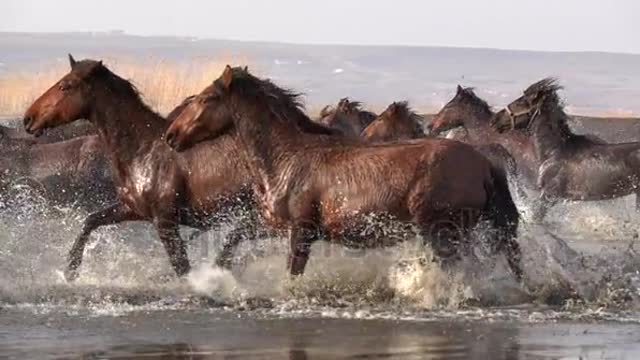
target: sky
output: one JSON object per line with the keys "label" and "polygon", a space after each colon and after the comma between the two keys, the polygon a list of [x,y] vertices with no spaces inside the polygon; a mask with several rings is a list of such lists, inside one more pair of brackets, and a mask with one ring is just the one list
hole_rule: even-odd
{"label": "sky", "polygon": [[119,30],[138,35],[172,35],[224,39],[277,41],[281,42],[339,44],[444,46],[563,51],[596,51],[640,53],[640,1],[636,0],[426,0],[223,0],[183,0],[179,1],[143,0],[0,0],[0,31],[23,32],[105,31]]}

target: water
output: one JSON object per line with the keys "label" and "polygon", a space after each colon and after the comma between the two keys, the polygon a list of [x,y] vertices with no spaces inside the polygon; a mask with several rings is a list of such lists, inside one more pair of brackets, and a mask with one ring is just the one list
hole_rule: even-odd
{"label": "water", "polygon": [[477,249],[479,260],[468,259],[448,272],[427,261],[428,251],[410,242],[390,250],[353,253],[339,247],[316,244],[305,277],[292,281],[284,270],[285,239],[275,238],[244,243],[232,273],[210,265],[217,252],[214,232],[190,243],[190,256],[196,267],[187,279],[174,278],[159,241],[146,223],[107,227],[96,232],[86,251],[80,278],[73,284],[66,283],[61,274],[66,253],[86,214],[74,209],[50,209],[27,189],[17,190],[23,204],[4,208],[0,213],[0,322],[0,355],[14,358],[125,357],[174,358],[333,358],[338,357],[457,358],[636,358],[640,353],[640,260],[637,239],[638,217],[633,211],[633,197],[598,203],[561,205],[551,212],[547,226],[524,224],[518,240],[523,246],[526,286],[515,284],[502,258],[494,262]]}

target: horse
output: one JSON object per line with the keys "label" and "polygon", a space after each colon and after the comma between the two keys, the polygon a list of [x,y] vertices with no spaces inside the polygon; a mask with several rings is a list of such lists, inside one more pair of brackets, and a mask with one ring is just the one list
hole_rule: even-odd
{"label": "horse", "polygon": [[[393,103],[370,124],[362,133],[362,137],[365,141],[372,142],[383,142],[423,138],[427,136],[423,131],[422,125],[423,117],[414,112],[409,106],[407,101]],[[494,167],[503,171],[505,175],[515,175],[517,167],[515,160],[507,150],[502,146],[496,143],[487,143],[485,144],[473,144],[474,148],[488,159]],[[433,138],[433,134],[427,135]]]}
{"label": "horse", "polygon": [[[95,132],[95,127],[90,123],[83,121],[76,126],[74,122],[57,128],[47,129],[45,134],[60,138],[71,137],[70,140],[51,142],[54,138],[43,136],[37,138],[21,136],[27,132],[0,126],[0,134],[7,136],[0,143],[0,188],[3,195],[9,194],[11,188],[17,185],[27,185],[34,189],[53,205],[64,206],[77,206],[89,212],[93,212],[117,200],[115,188],[113,183],[109,165],[98,135],[84,136],[79,134]],[[166,117],[169,122],[176,116],[191,98],[187,98]],[[3,132],[8,128],[10,132]],[[44,141],[39,140],[46,137]]]}
{"label": "horse", "polygon": [[374,113],[363,109],[361,102],[351,100],[345,97],[340,100],[335,108],[326,105],[320,112],[320,118],[318,122],[324,125],[341,131],[343,135],[353,138],[359,138],[362,130],[368,126],[378,116]]}
{"label": "horse", "polygon": [[363,130],[361,136],[365,141],[374,142],[381,142],[395,140],[402,140],[419,138],[425,136],[421,123],[423,118],[411,110],[406,101],[399,101],[391,104],[372,122]]}
{"label": "horse", "polygon": [[0,186],[3,195],[9,194],[10,188],[18,184],[26,184],[39,191],[42,196],[53,204],[63,206],[74,205],[89,211],[95,210],[97,206],[102,206],[115,200],[115,191],[106,159],[102,151],[103,147],[97,136],[82,136],[66,141],[42,144],[12,139],[14,143],[10,150],[4,141],[0,158]]}
{"label": "horse", "polygon": [[575,201],[589,201],[610,199],[636,193],[636,210],[640,210],[640,142],[612,144],[605,143],[591,136],[574,134],[568,125],[569,117],[566,113],[557,93],[561,88],[554,78],[545,78],[529,86],[521,96],[492,117],[491,126],[500,132],[511,132],[515,129],[524,129],[531,137],[540,166],[538,171],[537,184],[541,192],[540,198],[547,209],[561,199]]}
{"label": "horse", "polygon": [[46,144],[64,141],[78,137],[96,135],[97,131],[93,125],[87,121],[82,121],[77,123],[59,127],[61,128],[50,129],[37,138],[33,138],[19,127],[11,127],[3,125],[0,125],[0,138],[11,139],[18,141],[22,141],[26,143],[31,143]]}
{"label": "horse", "polygon": [[506,178],[494,169],[486,158],[466,144],[444,139],[426,139],[380,144],[368,144],[348,138],[306,133],[302,129],[314,123],[304,113],[297,94],[279,87],[270,81],[256,77],[245,68],[227,66],[221,76],[197,96],[174,121],[165,134],[166,142],[175,149],[183,151],[196,140],[214,139],[224,133],[224,129],[234,126],[244,148],[249,165],[256,177],[262,216],[271,227],[289,230],[289,253],[287,265],[291,276],[302,275],[309,257],[311,243],[323,239],[358,248],[392,245],[383,239],[362,235],[362,230],[370,214],[417,226],[424,239],[430,242],[436,256],[447,264],[459,257],[458,249],[468,233],[481,219],[487,219],[500,235],[493,244],[495,251],[506,252],[510,267],[517,278],[521,280],[520,249],[515,239],[519,216],[510,194]]}
{"label": "horse", "polygon": [[[86,118],[96,127],[108,159],[117,193],[118,202],[88,216],[70,251],[65,276],[69,282],[77,278],[85,246],[92,231],[101,226],[129,221],[149,221],[153,223],[176,274],[181,277],[189,272],[190,266],[185,244],[178,231],[178,226],[183,225],[200,229],[207,229],[234,215],[240,216],[238,224],[228,237],[229,242],[235,241],[253,227],[253,198],[250,188],[251,178],[243,163],[243,154],[231,131],[212,141],[205,142],[182,153],[176,153],[163,141],[162,136],[168,125],[167,121],[152,110],[143,102],[136,88],[128,81],[111,72],[101,61],[89,60],[77,61],[69,54],[71,70],[36,100],[27,110],[24,117],[24,126],[27,132],[37,136],[46,129]],[[228,243],[217,261],[223,261]]]}
{"label": "horse", "polygon": [[462,136],[454,137],[454,139],[474,145],[499,144],[513,157],[518,173],[518,177],[522,179],[527,187],[535,188],[539,164],[531,139],[523,132],[517,131],[501,134],[491,127],[490,122],[494,113],[488,103],[477,96],[472,88],[463,88],[458,84],[456,94],[433,118],[428,128],[432,135],[438,135],[450,130],[462,127],[465,131]]}

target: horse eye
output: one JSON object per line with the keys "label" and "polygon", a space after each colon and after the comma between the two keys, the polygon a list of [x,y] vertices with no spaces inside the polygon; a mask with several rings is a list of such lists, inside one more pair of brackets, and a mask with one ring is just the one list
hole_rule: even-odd
{"label": "horse eye", "polygon": [[59,85],[59,89],[62,91],[67,91],[71,89],[72,87],[72,85],[70,83],[64,82]]}

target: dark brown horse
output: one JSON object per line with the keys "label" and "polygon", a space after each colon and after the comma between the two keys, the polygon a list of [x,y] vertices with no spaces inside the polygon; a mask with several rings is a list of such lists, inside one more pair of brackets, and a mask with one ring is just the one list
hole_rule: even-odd
{"label": "dark brown horse", "polygon": [[372,122],[364,129],[361,135],[366,141],[375,142],[382,142],[394,140],[405,140],[419,138],[425,136],[422,126],[422,117],[411,110],[406,101],[394,102]]}
{"label": "dark brown horse", "polygon": [[0,157],[0,183],[2,195],[7,195],[11,187],[20,184],[26,184],[39,191],[42,196],[53,204],[66,206],[70,205],[78,206],[91,212],[115,200],[115,191],[102,145],[97,136],[83,136],[70,140],[48,144],[34,144],[27,141],[13,139],[16,143],[10,149],[4,141]]}
{"label": "dark brown horse", "polygon": [[45,144],[69,140],[77,137],[93,135],[97,135],[97,130],[92,124],[87,121],[81,121],[81,122],[70,124],[53,129],[49,129],[36,139],[32,137],[19,127],[12,127],[0,125],[0,139],[8,139],[21,140],[28,143],[34,143]]}
{"label": "dark brown horse", "polygon": [[[362,132],[362,138],[369,142],[383,142],[424,138],[426,136],[421,125],[423,118],[411,110],[407,102],[394,102],[375,120]],[[493,143],[489,144],[473,144],[474,148],[485,156],[497,170],[501,171],[506,175],[515,175],[517,167],[514,159],[504,147],[498,144]]]}
{"label": "dark brown horse", "polygon": [[615,144],[608,144],[587,136],[574,134],[568,126],[569,116],[565,113],[557,93],[560,88],[555,79],[547,78],[532,85],[524,91],[524,95],[517,99],[495,115],[491,120],[494,127],[502,132],[515,129],[524,129],[531,137],[540,165],[537,184],[541,191],[541,199],[550,206],[561,199],[585,201],[609,199],[636,193],[636,208],[640,210],[640,197],[638,193],[640,186],[640,142]]}
{"label": "dark brown horse", "polygon": [[523,179],[526,185],[531,188],[535,188],[539,164],[534,149],[533,143],[527,135],[519,131],[515,131],[503,134],[498,133],[490,124],[491,118],[494,114],[490,106],[475,94],[472,88],[463,88],[458,85],[456,94],[433,118],[428,127],[432,135],[438,135],[452,129],[463,127],[465,136],[453,138],[473,145],[500,144],[514,157],[519,177]]}
{"label": "dark brown horse", "polygon": [[362,102],[352,101],[348,98],[342,98],[334,109],[327,105],[320,113],[319,123],[329,127],[340,131],[345,136],[353,138],[358,138],[363,130],[377,117],[375,113],[362,109]]}
{"label": "dark brown horse", "polygon": [[244,207],[251,202],[250,178],[243,162],[243,154],[230,131],[213,141],[195,146],[188,151],[178,154],[171,150],[161,138],[168,123],[144,104],[135,88],[130,83],[111,72],[101,62],[90,60],[76,61],[70,56],[71,71],[36,100],[27,111],[24,118],[25,129],[32,134],[39,134],[45,129],[85,118],[96,126],[108,157],[119,201],[111,206],[92,214],[85,220],[84,225],[69,254],[69,263],[65,275],[70,280],[75,278],[82,259],[84,248],[92,231],[100,226],[134,220],[152,221],[168,254],[171,264],[178,275],[185,275],[190,268],[185,245],[178,232],[179,224],[199,228],[207,228],[224,219],[226,214],[240,214],[240,226],[229,235],[232,242],[235,234],[246,234],[246,228],[254,226],[250,217]]}
{"label": "dark brown horse", "polygon": [[501,234],[494,249],[505,251],[511,267],[517,278],[521,277],[519,246],[514,238],[517,230],[518,214],[510,195],[506,178],[500,175],[482,155],[463,143],[442,139],[429,139],[372,145],[337,137],[306,133],[301,129],[314,123],[303,112],[295,94],[280,88],[269,81],[257,78],[244,69],[227,67],[220,78],[202,91],[192,103],[188,105],[168,129],[165,138],[173,148],[184,150],[190,138],[215,139],[233,124],[246,152],[249,165],[256,177],[264,218],[273,226],[290,229],[290,253],[288,266],[292,275],[303,274],[308,258],[311,244],[323,235],[328,239],[349,246],[363,247],[391,245],[362,234],[363,221],[371,214],[390,217],[398,221],[416,224],[425,240],[431,241],[434,251],[440,258],[453,259],[457,254],[457,244],[465,240],[468,231],[482,217],[486,217]]}

